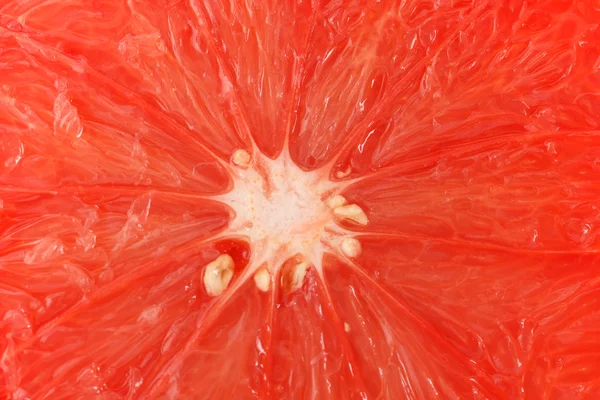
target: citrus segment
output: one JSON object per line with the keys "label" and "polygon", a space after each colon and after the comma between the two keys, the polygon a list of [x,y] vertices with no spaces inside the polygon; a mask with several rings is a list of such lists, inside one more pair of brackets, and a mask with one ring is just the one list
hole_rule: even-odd
{"label": "citrus segment", "polygon": [[268,380],[265,363],[269,352],[268,332],[271,328],[267,324],[272,305],[270,297],[261,295],[250,281],[238,289],[226,303],[213,304],[205,309],[192,323],[194,335],[179,343],[175,353],[161,375],[157,374],[154,380],[149,382],[151,398],[163,399],[190,398],[207,400],[216,398],[249,399],[268,393]]}
{"label": "citrus segment", "polygon": [[[157,114],[168,115],[171,122],[192,131],[196,139],[202,141],[222,156],[250,140],[248,131],[239,118],[239,109],[234,103],[234,85],[222,62],[206,55],[215,51],[211,34],[202,28],[203,15],[196,5],[159,2],[150,4],[140,1],[86,1],[79,4],[64,3],[58,6],[42,2],[36,6],[11,4],[6,11],[16,19],[11,27],[16,31],[13,35],[32,53],[42,50],[40,57],[45,58],[57,51],[61,54],[52,61],[67,61],[77,74],[90,75],[98,73],[114,85],[116,90],[144,102],[144,108],[152,108]],[[28,26],[27,35],[18,26]]]}
{"label": "citrus segment", "polygon": [[302,67],[306,49],[311,44],[306,41],[311,33],[311,15],[314,11],[310,2],[288,0],[284,1],[251,1],[243,3],[230,3],[212,0],[194,3],[193,7],[197,16],[200,27],[200,34],[208,43],[211,52],[206,54],[214,55],[223,73],[231,81],[232,91],[236,97],[237,114],[251,134],[258,148],[266,155],[273,158],[281,152],[288,132],[298,124],[297,98],[303,72]]}
{"label": "citrus segment", "polygon": [[[416,32],[407,30],[407,35],[414,35],[413,42],[403,37],[400,43],[411,42],[414,47],[408,56],[420,55],[419,67],[407,68],[412,77],[393,89],[365,125],[353,128],[355,135],[351,143],[347,143],[338,168],[351,167],[355,174],[414,159],[422,159],[438,153],[450,154],[458,149],[485,141],[490,145],[497,140],[537,136],[562,130],[585,132],[598,126],[597,112],[581,101],[594,87],[599,77],[593,66],[600,55],[598,31],[576,21],[588,18],[583,8],[565,2],[560,6],[537,4],[520,5],[509,3],[482,3],[465,14],[457,28],[454,22],[463,11],[451,11],[445,16],[443,8],[426,10]],[[546,29],[531,32],[528,18],[543,15],[547,22]],[[399,59],[404,66],[409,61]]]}
{"label": "citrus segment", "polygon": [[475,395],[490,398],[498,397],[501,393],[495,385],[491,377],[482,367],[463,356],[453,347],[449,345],[444,336],[431,327],[428,322],[415,315],[405,304],[392,298],[375,283],[364,277],[363,273],[344,265],[332,261],[327,263],[326,276],[334,306],[344,320],[351,326],[356,328],[345,335],[355,356],[355,370],[364,381],[367,391],[367,397],[393,398],[398,392],[407,397],[422,398],[462,398]]}
{"label": "citrus segment", "polygon": [[[411,311],[412,316],[427,325],[429,331],[442,335],[446,344],[456,351],[457,356],[485,371],[486,376],[494,377],[494,384],[504,393],[516,396],[522,389],[529,393],[541,393],[554,390],[550,381],[522,382],[522,377],[538,376],[541,367],[527,355],[539,346],[546,347],[547,336],[591,333],[597,329],[590,326],[599,321],[596,317],[557,311],[567,303],[582,304],[592,300],[598,288],[594,281],[595,267],[600,261],[600,257],[594,252],[575,254],[549,253],[527,249],[520,252],[508,252],[495,246],[476,246],[455,241],[431,239],[425,242],[409,238],[363,237],[361,239],[363,252],[354,262],[354,267],[347,265],[336,270],[335,279],[354,269],[369,276],[369,281],[383,293]],[[544,364],[561,380],[570,374],[551,364]],[[589,357],[582,347],[570,354],[573,360]],[[578,328],[579,323],[585,323],[587,328]],[[573,305],[573,311],[579,306]]]}
{"label": "citrus segment", "polygon": [[[490,12],[494,7],[485,5],[441,3],[434,6],[429,2],[371,1],[353,1],[345,4],[341,11],[334,2],[314,6],[318,10],[314,33],[314,43],[307,57],[307,75],[304,81],[306,89],[299,108],[303,116],[303,122],[292,134],[291,151],[296,161],[304,167],[313,168],[325,164],[342,149],[357,148],[371,133],[376,123],[382,119],[393,120],[401,116],[417,102],[424,108],[436,90],[429,90],[428,96],[420,97],[421,82],[427,78],[429,64],[436,62],[437,54],[444,51],[450,41],[471,24],[475,24],[485,11]],[[404,123],[408,125],[413,121],[409,116]]]}
{"label": "citrus segment", "polygon": [[340,335],[344,334],[343,323],[336,314],[315,271],[311,269],[307,274],[303,288],[292,293],[280,292],[281,296],[278,300],[279,307],[275,310],[273,332],[269,355],[272,371],[270,377],[271,397],[285,399],[305,398],[312,396],[325,399],[338,399],[361,398],[364,394],[361,377],[356,369],[348,342]]}
{"label": "citrus segment", "polygon": [[[12,343],[12,350],[15,354],[5,371],[11,379],[7,383],[10,392],[18,390],[32,398],[62,398],[103,395],[115,398],[140,396],[141,392],[156,374],[162,374],[160,367],[179,352],[180,348],[177,344],[194,332],[195,320],[210,299],[202,290],[197,269],[215,252],[207,247],[196,251],[191,258],[189,250],[178,255],[142,264],[139,269],[116,279],[111,285],[91,293],[57,318],[32,332],[19,343]],[[22,368],[33,365],[37,368]]]}
{"label": "citrus segment", "polygon": [[[0,189],[4,205],[1,216],[0,258],[2,262],[3,280],[7,294],[15,294],[13,300],[32,298],[20,305],[30,313],[29,323],[34,330],[86,296],[124,274],[139,270],[141,264],[166,255],[174,249],[200,243],[224,228],[228,215],[224,208],[214,203],[192,199],[174,204],[172,196],[159,193],[141,195],[120,190],[117,195],[107,190],[97,193],[81,189],[70,194],[65,190],[62,194],[43,192],[22,193],[16,190]],[[10,306],[0,305],[0,310],[9,312]]]}
{"label": "citrus segment", "polygon": [[[562,134],[552,133],[524,138],[517,136],[503,139],[501,148],[495,145],[496,141],[483,141],[450,154],[440,154],[413,162],[391,167],[353,186],[344,193],[348,199],[363,199],[364,208],[369,212],[369,230],[388,233],[484,242],[515,248],[532,248],[550,250],[571,250],[582,253],[596,242],[594,201],[598,194],[595,166],[587,160],[594,159],[600,143],[588,134],[575,132],[566,137]],[[570,203],[574,196],[578,199],[577,205]],[[477,196],[470,195],[471,191],[477,191]]]}
{"label": "citrus segment", "polygon": [[170,187],[203,192],[218,192],[226,189],[228,178],[209,150],[200,144],[187,128],[179,126],[161,115],[147,110],[146,103],[137,97],[128,95],[111,81],[89,69],[74,70],[73,59],[44,44],[39,44],[54,62],[43,69],[39,65],[46,62],[39,50],[32,54],[12,42],[8,46],[17,48],[10,55],[2,54],[6,62],[21,66],[4,74],[6,82],[0,94],[7,103],[0,112],[0,123],[9,128],[3,147],[12,154],[4,162],[3,172],[0,178],[3,184],[32,186],[85,185],[138,185],[150,187]]}

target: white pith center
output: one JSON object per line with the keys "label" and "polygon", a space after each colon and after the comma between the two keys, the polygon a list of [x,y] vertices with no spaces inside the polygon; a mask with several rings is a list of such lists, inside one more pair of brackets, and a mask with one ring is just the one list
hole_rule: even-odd
{"label": "white pith center", "polygon": [[269,271],[276,272],[286,260],[299,256],[314,266],[320,268],[322,255],[328,247],[329,239],[336,235],[330,230],[335,226],[332,211],[324,201],[336,190],[336,185],[320,172],[306,172],[299,168],[285,154],[274,161],[262,156],[247,168],[239,168],[234,171],[234,186],[232,190],[218,199],[231,207],[236,212],[227,234],[244,237],[251,245],[251,261],[250,268],[257,269],[265,263]]}

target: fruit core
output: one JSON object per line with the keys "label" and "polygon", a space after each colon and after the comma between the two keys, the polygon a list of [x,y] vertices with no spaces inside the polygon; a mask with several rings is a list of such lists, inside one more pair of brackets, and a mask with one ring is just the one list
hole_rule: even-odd
{"label": "fruit core", "polygon": [[[258,288],[266,292],[271,285],[266,281],[272,276],[277,276],[281,269],[281,282],[286,290],[296,290],[301,285],[307,270],[313,266],[320,275],[322,271],[321,261],[325,252],[337,253],[343,257],[356,257],[360,251],[360,243],[348,231],[336,223],[340,220],[347,219],[363,225],[367,223],[366,214],[355,204],[347,205],[344,197],[339,194],[343,188],[342,183],[330,181],[326,170],[305,171],[298,167],[286,153],[273,160],[260,155],[253,156],[244,150],[237,150],[232,157],[233,189],[217,199],[232,208],[234,215],[225,236],[242,238],[249,243],[251,255],[246,277],[253,275]],[[213,282],[204,282],[213,293],[221,293],[214,289],[215,285],[224,290],[222,282],[212,273],[205,276]],[[230,262],[219,270],[234,268]]]}
{"label": "fruit core", "polygon": [[336,186],[318,171],[307,172],[299,168],[289,157],[283,155],[274,160],[263,157],[257,158],[235,170],[233,189],[219,199],[234,209],[235,215],[230,227],[230,234],[244,237],[250,243],[253,264],[258,266],[266,262],[268,270],[275,271],[287,260],[299,256],[314,265],[319,264],[329,227],[333,221],[332,212],[325,202],[329,194]]}

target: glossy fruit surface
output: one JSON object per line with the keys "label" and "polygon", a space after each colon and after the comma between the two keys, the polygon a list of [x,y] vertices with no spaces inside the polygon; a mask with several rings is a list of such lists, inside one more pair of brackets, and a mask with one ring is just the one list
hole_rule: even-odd
{"label": "glossy fruit surface", "polygon": [[575,1],[209,0],[7,0],[0,5],[0,399],[595,399],[600,398],[600,315],[599,243],[600,223],[600,3],[592,0]]}

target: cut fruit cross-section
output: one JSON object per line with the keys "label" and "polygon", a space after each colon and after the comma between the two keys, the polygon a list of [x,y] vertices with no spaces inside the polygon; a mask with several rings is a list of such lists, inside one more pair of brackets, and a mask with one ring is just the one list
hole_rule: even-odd
{"label": "cut fruit cross-section", "polygon": [[600,399],[600,315],[600,28],[600,6],[592,0],[496,1],[302,0],[63,0],[4,0],[0,8],[0,400],[332,399],[591,399]]}

